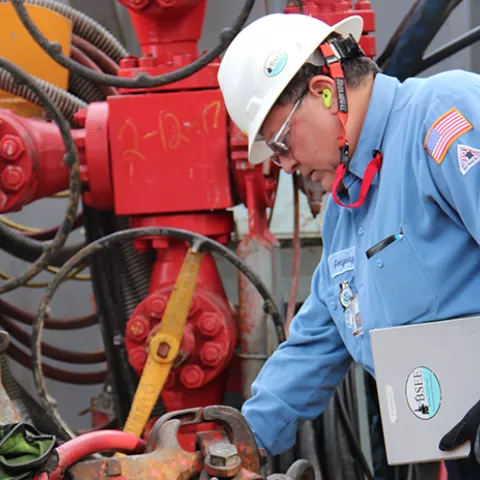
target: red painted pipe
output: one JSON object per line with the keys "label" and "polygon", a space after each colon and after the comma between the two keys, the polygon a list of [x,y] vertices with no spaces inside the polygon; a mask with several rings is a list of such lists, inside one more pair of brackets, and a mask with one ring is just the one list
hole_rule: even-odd
{"label": "red painted pipe", "polygon": [[81,435],[65,443],[56,449],[59,459],[58,468],[46,477],[44,473],[34,479],[37,480],[62,480],[66,470],[75,463],[84,458],[95,453],[111,451],[135,454],[144,453],[146,442],[135,435],[116,430],[103,430],[105,431],[92,432]]}

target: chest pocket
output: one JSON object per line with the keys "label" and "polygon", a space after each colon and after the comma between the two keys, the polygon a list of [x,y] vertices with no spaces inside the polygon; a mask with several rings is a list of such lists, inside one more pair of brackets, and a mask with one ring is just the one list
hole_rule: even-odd
{"label": "chest pocket", "polygon": [[[370,293],[371,299],[377,306],[383,304],[387,322],[390,326],[401,325],[411,323],[433,310],[435,303],[435,297],[433,291],[412,250],[407,239],[403,236],[367,260],[367,270],[371,284],[373,283],[374,291]],[[380,309],[374,307],[375,316],[374,323],[378,326],[384,326],[384,319],[377,317],[381,314]]]}

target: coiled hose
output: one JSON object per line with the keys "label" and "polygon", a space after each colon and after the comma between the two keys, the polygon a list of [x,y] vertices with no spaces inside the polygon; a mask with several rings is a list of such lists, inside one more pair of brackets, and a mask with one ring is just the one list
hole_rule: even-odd
{"label": "coiled hose", "polygon": [[[81,109],[87,108],[87,103],[83,101],[79,98],[48,82],[35,77],[32,77],[52,100],[65,118],[69,121],[73,121],[73,117],[76,112]],[[4,90],[14,95],[16,95],[36,105],[43,107],[43,103],[39,99],[37,95],[26,85],[22,85],[15,81],[12,75],[4,69],[0,68],[0,89]]]}
{"label": "coiled hose", "polygon": [[[106,29],[101,25],[83,13],[69,6],[53,0],[24,0],[24,3],[44,7],[60,14],[68,19],[72,22],[73,33],[87,40],[117,62],[124,57],[128,55],[128,52],[122,44]],[[0,0],[0,3],[9,3],[11,0]]]}
{"label": "coiled hose", "polygon": [[[124,242],[119,245],[120,255],[122,259],[120,267],[121,271],[121,287],[125,314],[125,318],[129,318],[136,306],[147,296],[150,285],[150,278],[153,265],[153,261],[148,254],[140,254],[134,247],[132,242]],[[116,217],[116,229],[117,231],[130,229],[128,217]]]}
{"label": "coiled hose", "polygon": [[[5,251],[14,256],[28,262],[34,262],[45,252],[45,242],[37,240],[21,235],[15,230],[0,222],[0,248]],[[60,267],[70,258],[84,246],[84,242],[69,246],[64,246],[57,251],[49,260],[49,264],[55,266]]]}

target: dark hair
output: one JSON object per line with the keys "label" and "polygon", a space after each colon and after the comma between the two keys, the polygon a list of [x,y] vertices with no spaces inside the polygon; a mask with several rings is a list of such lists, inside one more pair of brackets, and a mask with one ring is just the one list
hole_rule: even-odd
{"label": "dark hair", "polygon": [[[276,101],[275,105],[287,105],[296,102],[303,92],[308,88],[308,84],[311,78],[315,76],[324,74],[322,70],[323,66],[317,66],[310,63],[305,63],[292,79]],[[369,58],[365,56],[351,58],[342,60],[341,61],[342,68],[347,86],[353,89],[359,87],[369,75],[373,74],[374,76],[381,71],[377,64]],[[333,34],[328,40],[332,40],[339,37]]]}

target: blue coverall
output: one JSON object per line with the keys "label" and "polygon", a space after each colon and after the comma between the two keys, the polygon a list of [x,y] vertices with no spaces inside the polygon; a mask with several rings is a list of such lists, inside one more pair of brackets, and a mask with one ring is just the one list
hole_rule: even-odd
{"label": "blue coverall", "polygon": [[[457,70],[439,74],[425,79],[413,78],[401,83],[397,79],[381,74],[377,75],[361,135],[344,181],[345,190],[338,196],[344,204],[353,203],[358,197],[363,174],[375,148],[383,151],[383,165],[373,182],[364,204],[358,209],[347,209],[336,204],[330,196],[325,212],[323,227],[323,254],[312,279],[311,293],[292,322],[289,337],[268,360],[252,387],[252,398],[246,401],[242,410],[260,445],[274,456],[294,445],[296,431],[304,419],[313,419],[320,414],[346,373],[353,359],[374,376],[369,330],[457,317],[480,312],[480,75]],[[362,335],[354,336],[339,298],[340,285],[346,281],[358,298]],[[368,259],[366,253],[373,245],[393,235],[397,236],[395,241]]]}

